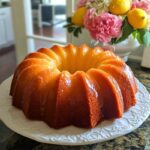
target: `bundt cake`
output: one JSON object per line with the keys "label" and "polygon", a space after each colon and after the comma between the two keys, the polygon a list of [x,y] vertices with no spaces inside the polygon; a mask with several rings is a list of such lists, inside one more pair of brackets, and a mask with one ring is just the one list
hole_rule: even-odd
{"label": "bundt cake", "polygon": [[26,117],[33,120],[41,120],[47,123],[51,128],[61,128],[70,125],[85,128],[94,128],[100,121],[107,119],[113,119],[122,117],[123,113],[136,104],[136,99],[135,95],[137,91],[137,87],[134,75],[129,67],[117,56],[111,51],[105,51],[99,47],[91,48],[85,45],[78,47],[70,44],[65,47],[58,46],[56,45],[51,48],[44,48],[40,49],[36,52],[27,55],[17,68],[15,72],[11,86],[10,94],[12,97],[12,104],[16,107],[23,110]]}

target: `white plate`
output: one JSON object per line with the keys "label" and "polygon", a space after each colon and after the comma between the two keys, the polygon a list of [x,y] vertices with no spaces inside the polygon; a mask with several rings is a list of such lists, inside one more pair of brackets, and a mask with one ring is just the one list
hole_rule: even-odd
{"label": "white plate", "polygon": [[132,107],[128,112],[124,113],[123,117],[121,119],[117,119],[114,121],[105,121],[98,125],[96,128],[92,129],[85,129],[77,128],[73,126],[71,126],[58,130],[53,129],[48,127],[44,122],[40,121],[33,121],[26,119],[22,112],[11,105],[11,98],[9,95],[9,91],[12,78],[11,76],[10,78],[3,82],[0,87],[0,117],[3,122],[11,129],[17,133],[21,135],[37,141],[39,142],[51,144],[66,145],[84,145],[96,143],[109,140],[126,134],[134,130],[140,126],[148,117],[150,113],[150,96],[148,92],[144,86],[137,80],[139,91],[136,96],[138,101],[136,105],[137,106]]}

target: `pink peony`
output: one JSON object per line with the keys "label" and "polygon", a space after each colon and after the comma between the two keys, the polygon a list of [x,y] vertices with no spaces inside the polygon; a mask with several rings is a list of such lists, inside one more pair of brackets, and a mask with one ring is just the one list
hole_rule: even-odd
{"label": "pink peony", "polygon": [[120,36],[121,34],[122,20],[118,17],[109,13],[101,13],[100,15],[96,16],[95,9],[89,9],[86,14],[84,20],[84,24],[85,26],[89,31],[91,35],[95,40],[106,43],[110,42],[112,38],[116,38]]}
{"label": "pink peony", "polygon": [[146,12],[150,14],[150,0],[135,0],[133,3],[132,8],[140,8],[146,11]]}

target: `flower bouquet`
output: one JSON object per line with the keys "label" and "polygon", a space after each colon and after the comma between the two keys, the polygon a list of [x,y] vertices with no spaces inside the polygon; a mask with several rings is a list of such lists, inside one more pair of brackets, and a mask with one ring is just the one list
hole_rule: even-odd
{"label": "flower bouquet", "polygon": [[110,44],[112,45],[117,44],[125,40],[130,36],[131,36],[138,41],[140,45],[149,46],[150,44],[150,0],[79,0],[77,4],[76,10],[72,16],[67,18],[67,25],[65,26],[68,30],[68,32],[73,33],[74,36],[77,37],[82,33],[82,29],[84,28],[89,31],[90,34],[93,40],[97,42]]}

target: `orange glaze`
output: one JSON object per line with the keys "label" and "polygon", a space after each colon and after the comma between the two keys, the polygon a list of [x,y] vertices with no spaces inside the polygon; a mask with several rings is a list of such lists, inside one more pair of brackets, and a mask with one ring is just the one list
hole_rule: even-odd
{"label": "orange glaze", "polygon": [[65,51],[70,54],[67,58],[68,63],[69,62],[67,66],[67,67],[70,72],[70,73],[74,72],[75,69],[76,68],[71,66],[75,66],[77,62],[76,55],[76,51],[77,51],[75,46],[70,44],[68,44],[68,45],[64,47]]}
{"label": "orange glaze", "polygon": [[[35,76],[40,72],[44,70],[49,66],[45,65],[32,65],[34,66],[30,66],[23,70],[20,74],[18,78],[14,87],[13,98],[13,105],[17,106],[19,108],[21,107],[22,95],[23,97],[24,89],[25,87],[29,85],[27,84],[30,83]],[[21,82],[18,82],[19,81]]]}
{"label": "orange glaze", "polygon": [[135,96],[137,89],[135,78],[131,70],[120,58],[110,51],[105,51],[99,47],[91,48],[86,45],[79,46],[79,47],[70,44],[64,47],[55,45],[51,48],[40,48],[37,52],[29,54],[21,63],[17,68],[15,72],[11,86],[10,93],[13,105],[23,110],[24,113],[27,118],[35,120],[41,120],[47,123],[51,127],[58,129],[70,125],[72,125],[84,128],[93,128],[104,119],[113,119],[122,117],[124,111],[127,111],[131,107],[136,104],[136,100]]}
{"label": "orange glaze", "polygon": [[124,102],[124,108],[126,112],[130,107],[135,105],[136,103],[136,99],[134,89],[134,87],[132,83],[128,77],[129,76],[125,73],[125,69],[121,69],[116,67],[116,66],[111,65],[107,66],[109,65],[104,65],[99,68],[101,69],[110,74],[111,74],[112,78],[113,76],[115,80],[116,80],[120,87],[122,94]]}
{"label": "orange glaze", "polygon": [[35,64],[38,65],[42,65],[40,64],[45,65],[50,65],[50,62],[44,59],[43,59],[29,58],[31,59],[27,59],[23,61],[23,62],[19,64],[14,75],[14,76],[11,86],[12,86],[11,89],[10,93],[12,96],[13,92],[12,90],[14,89],[14,88],[16,81],[18,77],[22,71],[23,70],[27,67],[28,67]]}
{"label": "orange glaze", "polygon": [[103,100],[103,104],[102,113],[104,117],[105,118],[109,119],[114,118],[118,118],[122,117],[123,111],[123,100],[119,86],[115,80],[107,73],[101,70],[100,70],[93,69],[88,72],[88,75],[92,77],[99,86],[100,90],[99,89],[100,96]]}
{"label": "orange glaze", "polygon": [[72,99],[70,98],[71,94],[71,86],[72,86],[71,84],[70,73],[65,71],[63,71],[60,76],[58,82],[57,92],[56,99],[56,106],[55,117],[54,124],[55,126],[53,127],[58,128],[64,126],[71,125],[72,121],[72,110],[75,108],[71,107],[71,103]]}
{"label": "orange glaze", "polygon": [[39,58],[49,60],[51,59],[45,54],[44,54],[37,52],[33,52],[35,53],[31,53],[26,56],[25,59],[34,58]]}
{"label": "orange glaze", "polygon": [[[49,89],[48,87],[49,83],[51,80],[50,76],[47,76],[47,74],[53,74],[53,76],[55,72],[50,69],[45,69],[47,70],[42,71],[34,78],[32,82],[28,83],[30,88],[29,90],[26,86],[24,90],[23,103],[24,104],[22,110],[23,108],[24,113],[27,114],[28,117],[32,119],[40,119],[44,117],[45,115],[45,106],[47,101],[47,97],[49,93]],[[37,93],[39,94],[36,94]]]}
{"label": "orange glaze", "polygon": [[42,48],[37,51],[40,53],[45,54],[55,61],[56,65],[59,66],[60,64],[60,57],[54,52],[52,52],[54,51],[47,48]]}
{"label": "orange glaze", "polygon": [[60,58],[61,64],[60,70],[62,68],[64,68],[65,71],[67,68],[67,61],[66,57],[67,59],[67,54],[64,49],[59,46],[56,45],[51,48],[54,52],[58,54],[61,59]]}

